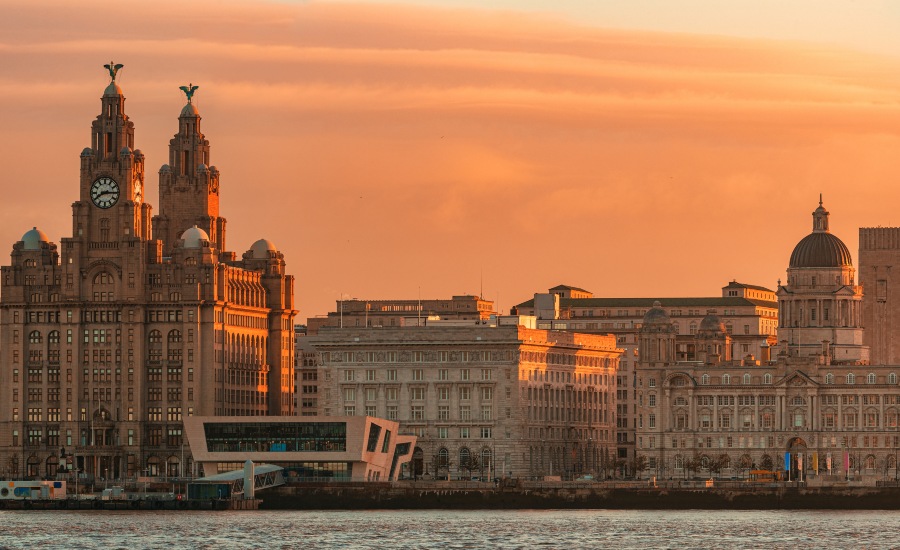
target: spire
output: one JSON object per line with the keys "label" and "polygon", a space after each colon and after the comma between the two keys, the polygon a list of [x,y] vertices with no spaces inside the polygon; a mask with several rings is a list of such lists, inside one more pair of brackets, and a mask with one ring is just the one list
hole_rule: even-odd
{"label": "spire", "polygon": [[823,207],[822,196],[820,192],[819,204],[818,208],[812,213],[813,217],[813,232],[829,232],[828,220],[829,216],[829,212]]}

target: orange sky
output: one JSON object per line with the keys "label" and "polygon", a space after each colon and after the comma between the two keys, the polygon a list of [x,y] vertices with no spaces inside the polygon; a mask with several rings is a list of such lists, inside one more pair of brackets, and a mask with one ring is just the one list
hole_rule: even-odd
{"label": "orange sky", "polygon": [[211,161],[222,173],[222,214],[228,218],[228,247],[240,254],[258,237],[270,238],[286,255],[302,318],[327,312],[341,294],[364,299],[438,297],[481,291],[506,309],[559,282],[584,287],[601,296],[714,296],[731,279],[775,288],[795,244],[811,230],[811,214],[822,191],[833,229],[856,255],[858,226],[899,225],[900,58],[808,42],[594,27],[539,13],[367,3],[161,2],[152,7],[101,2],[11,2],[0,20],[0,163],[4,180],[0,242],[9,247],[35,224],[56,240],[71,235],[71,203],[78,198],[78,163],[108,79],[102,65],[110,60],[126,65],[119,78],[136,131],[136,146],[147,155],[149,204],[158,205],[156,171],[164,162],[184,99],[177,86],[191,82],[200,86],[195,97],[212,150]]}

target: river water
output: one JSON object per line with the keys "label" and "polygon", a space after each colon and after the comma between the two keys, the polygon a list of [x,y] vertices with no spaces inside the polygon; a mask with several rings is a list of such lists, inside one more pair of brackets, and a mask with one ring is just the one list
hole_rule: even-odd
{"label": "river water", "polygon": [[0,548],[85,549],[233,549],[354,548],[383,550],[389,548],[432,549],[497,549],[682,548],[900,548],[900,511],[656,511],[615,510],[433,511],[254,511],[250,512],[0,511]]}

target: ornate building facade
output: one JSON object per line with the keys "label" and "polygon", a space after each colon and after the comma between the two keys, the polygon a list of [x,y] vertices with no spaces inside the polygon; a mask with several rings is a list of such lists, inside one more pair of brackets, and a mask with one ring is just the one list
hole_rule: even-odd
{"label": "ornate building facade", "polygon": [[617,457],[629,465],[635,459],[636,431],[639,427],[639,408],[644,405],[639,399],[636,366],[641,357],[638,343],[645,316],[657,300],[670,320],[674,341],[671,352],[678,361],[695,361],[702,352],[697,346],[696,337],[706,315],[712,312],[722,319],[729,338],[718,353],[728,357],[768,358],[771,347],[775,345],[778,322],[778,312],[775,292],[764,287],[733,281],[722,287],[720,297],[618,298],[595,297],[590,291],[566,285],[553,286],[546,294],[536,294],[534,299],[515,306],[512,313],[538,316],[538,328],[573,331],[596,334],[612,334],[617,338],[617,347],[624,349],[617,373]]}
{"label": "ornate building facade", "polygon": [[640,333],[640,348],[637,372],[638,415],[636,452],[647,456],[650,472],[668,478],[721,475],[742,477],[752,469],[777,470],[792,478],[817,479],[830,475],[834,479],[875,479],[896,476],[900,432],[897,425],[900,412],[899,367],[868,364],[868,349],[863,345],[859,302],[862,290],[854,284],[854,272],[849,252],[840,240],[827,232],[828,214],[820,203],[814,214],[813,234],[800,241],[793,251],[788,270],[788,283],[778,289],[781,324],[777,352],[771,360],[730,357],[719,352],[729,348],[730,336],[721,317],[711,313],[700,324],[694,345],[699,352],[694,360],[685,361],[674,352],[676,339],[672,319],[658,303],[645,314]]}
{"label": "ornate building facade", "polygon": [[258,240],[240,258],[225,249],[225,219],[219,216],[219,171],[210,164],[209,143],[201,131],[201,117],[191,98],[197,87],[185,88],[189,100],[178,117],[178,131],[169,146],[169,161],[159,170],[160,213],[155,217],[145,198],[144,156],[134,145],[134,124],[125,112],[125,98],[114,77],[121,65],[107,65],[112,80],[102,95],[100,113],[91,126],[91,144],[81,154],[78,195],[73,205],[72,237],[63,238],[59,247],[35,227],[13,246],[10,265],[2,267],[2,294],[0,298],[0,337],[2,360],[0,371],[0,474],[7,476],[55,476],[60,467],[98,477],[115,478],[138,475],[183,475],[191,470],[190,450],[184,443],[182,418],[194,415],[255,416],[293,414],[293,277],[285,273],[284,257],[269,240]]}
{"label": "ornate building facade", "polygon": [[455,478],[511,476],[524,478],[549,476],[574,477],[582,473],[599,472],[603,455],[610,457],[615,447],[615,374],[621,350],[616,347],[614,337],[526,328],[526,318],[505,317],[484,322],[462,321],[430,322],[425,326],[370,328],[324,328],[304,343],[318,355],[318,399],[320,415],[365,415],[398,421],[403,432],[419,438],[413,459],[413,474]]}

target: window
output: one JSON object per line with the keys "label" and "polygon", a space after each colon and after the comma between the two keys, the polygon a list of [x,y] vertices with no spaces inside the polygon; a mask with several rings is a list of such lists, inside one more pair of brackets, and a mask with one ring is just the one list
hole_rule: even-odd
{"label": "window", "polygon": [[772,376],[770,373],[766,373],[764,376],[764,384],[771,384],[772,382]]}
{"label": "window", "polygon": [[492,428],[490,427],[482,427],[480,430],[482,439],[490,439],[492,436]]}
{"label": "window", "polygon": [[490,369],[481,369],[481,378],[483,381],[487,381],[492,380],[492,370]]}
{"label": "window", "polygon": [[350,382],[354,381],[354,371],[352,370],[344,370],[343,373],[343,381]]}
{"label": "window", "polygon": [[875,384],[876,382],[876,375],[873,373],[869,373],[867,376],[867,383],[870,384]]}
{"label": "window", "polygon": [[471,421],[471,406],[467,405],[460,405],[459,409],[459,413],[460,421]]}
{"label": "window", "polygon": [[827,373],[825,377],[825,384],[833,384],[834,382],[834,377],[833,373]]}
{"label": "window", "polygon": [[410,420],[415,421],[423,421],[425,416],[424,411],[424,405],[412,405],[410,411]]}
{"label": "window", "polygon": [[855,384],[855,375],[852,373],[848,373],[846,376],[846,383],[849,384]]}
{"label": "window", "polygon": [[722,383],[723,385],[727,385],[731,383],[731,376],[728,374],[724,374],[722,377]]}
{"label": "window", "polygon": [[743,376],[743,384],[748,385],[751,383],[751,377],[749,373],[745,373]]}
{"label": "window", "polygon": [[376,379],[376,371],[373,369],[367,369],[366,372],[366,380],[369,381],[375,381]]}
{"label": "window", "polygon": [[648,399],[648,406],[651,407],[655,407],[656,405],[656,395],[654,394],[649,394]]}
{"label": "window", "polygon": [[387,401],[397,401],[399,393],[398,388],[394,387],[390,387],[385,389],[385,397]]}
{"label": "window", "polygon": [[396,381],[397,379],[397,370],[395,369],[391,369],[387,370],[387,380],[390,381]]}
{"label": "window", "polygon": [[460,372],[460,380],[465,381],[471,380],[470,379],[470,373],[469,369],[461,369]]}
{"label": "window", "polygon": [[888,383],[891,384],[896,384],[897,382],[897,378],[896,374],[892,372],[888,376]]}
{"label": "window", "polygon": [[415,381],[423,381],[424,379],[424,370],[422,369],[413,369],[412,373],[414,382]]}
{"label": "window", "polygon": [[470,400],[471,394],[471,388],[467,387],[460,387],[459,390],[459,399],[462,401]]}
{"label": "window", "polygon": [[411,400],[425,400],[425,387],[410,387],[410,396]]}
{"label": "window", "polygon": [[493,396],[493,387],[481,387],[481,401],[488,401],[492,400]]}
{"label": "window", "polygon": [[449,369],[439,369],[438,372],[438,380],[442,381],[446,381],[449,380]]}
{"label": "window", "polygon": [[701,384],[704,385],[708,385],[709,383],[710,378],[708,374],[703,374],[701,378]]}
{"label": "window", "polygon": [[648,427],[652,429],[657,427],[656,426],[656,417],[654,413],[650,413],[648,423],[649,421],[649,425]]}
{"label": "window", "polygon": [[470,437],[470,431],[469,427],[461,427],[459,430],[460,438],[463,439],[469,439]]}
{"label": "window", "polygon": [[450,399],[450,388],[448,387],[442,387],[438,388],[438,399],[442,401],[445,401]]}
{"label": "window", "polygon": [[439,405],[438,408],[438,421],[450,421],[450,409],[449,405]]}

